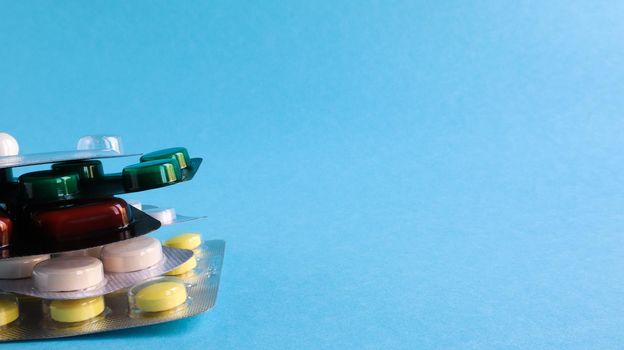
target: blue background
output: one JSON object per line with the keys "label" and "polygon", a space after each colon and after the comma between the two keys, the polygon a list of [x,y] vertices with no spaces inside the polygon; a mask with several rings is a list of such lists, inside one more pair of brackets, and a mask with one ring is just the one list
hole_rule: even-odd
{"label": "blue background", "polygon": [[624,345],[624,223],[623,198],[624,98],[624,4],[617,1],[351,1],[221,1],[4,3],[0,16],[0,128],[18,137],[23,153],[73,148],[81,134],[112,133],[124,135],[127,149],[147,151],[181,144],[206,161],[194,182],[134,196],[150,204],[175,205],[181,214],[210,216],[199,225],[206,236],[228,241],[220,294],[216,308],[207,314],[166,325],[56,341],[4,344],[3,349],[112,347],[116,348],[301,349],[331,348],[478,349],[621,349]]}

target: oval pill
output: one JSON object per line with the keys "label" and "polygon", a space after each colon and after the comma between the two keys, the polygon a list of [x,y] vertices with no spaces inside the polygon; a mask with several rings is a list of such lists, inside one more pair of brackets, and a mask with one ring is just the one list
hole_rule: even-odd
{"label": "oval pill", "polygon": [[101,161],[97,160],[84,160],[80,161],[72,161],[52,164],[52,169],[60,173],[74,173],[78,174],[79,178],[84,180],[89,179],[96,179],[104,176],[103,166]]}
{"label": "oval pill", "polygon": [[108,272],[130,272],[145,269],[157,264],[163,259],[162,247],[159,241],[152,237],[142,236],[106,245],[102,248],[100,256],[104,265],[104,269]]}
{"label": "oval pill", "polygon": [[4,259],[0,259],[0,279],[16,279],[27,278],[32,276],[33,268],[39,263],[50,258],[49,253],[44,255],[40,255],[23,257],[10,258]]}
{"label": "oval pill", "polygon": [[149,161],[165,159],[176,159],[179,164],[180,169],[186,169],[190,164],[190,157],[188,152],[186,148],[182,147],[175,147],[152,152],[143,155],[140,159],[141,162],[145,162]]}
{"label": "oval pill", "polygon": [[176,236],[165,241],[165,245],[173,248],[193,250],[200,246],[202,241],[200,233],[185,233]]}
{"label": "oval pill", "polygon": [[194,255],[192,257],[182,264],[168,272],[164,275],[171,276],[175,276],[184,274],[194,269],[197,265],[197,260]]}
{"label": "oval pill", "polygon": [[71,291],[84,289],[96,286],[104,281],[104,276],[103,265],[101,261],[95,258],[87,256],[71,256],[56,258],[44,261],[36,265],[33,270],[33,278],[35,287],[42,291]]}
{"label": "oval pill", "polygon": [[46,170],[23,174],[18,178],[24,194],[28,199],[45,200],[50,200],[63,199],[68,196],[76,195],[79,191],[78,183],[79,177],[77,173],[72,173],[60,174],[50,170]]}
{"label": "oval pill", "polygon": [[49,309],[51,318],[56,321],[66,323],[86,321],[99,315],[105,310],[105,304],[103,295],[95,297],[72,300],[54,300],[50,302]]}
{"label": "oval pill", "polygon": [[187,298],[187,294],[186,287],[183,283],[170,281],[163,282],[158,282],[141,289],[136,293],[135,300],[136,306],[141,310],[147,312],[159,312],[169,310],[183,304]]}
{"label": "oval pill", "polygon": [[157,160],[144,162],[128,166],[123,169],[122,174],[124,185],[126,191],[138,191],[156,188],[171,184],[181,180],[181,170],[177,159],[173,159]]}

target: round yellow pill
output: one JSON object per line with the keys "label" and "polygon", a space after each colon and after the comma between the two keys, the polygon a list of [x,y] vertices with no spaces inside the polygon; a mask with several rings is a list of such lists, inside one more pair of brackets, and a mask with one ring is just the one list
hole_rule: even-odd
{"label": "round yellow pill", "polygon": [[144,312],[159,312],[169,310],[183,304],[187,298],[186,286],[182,283],[170,281],[163,282],[158,282],[141,289],[136,293],[135,302],[137,307]]}
{"label": "round yellow pill", "polygon": [[19,316],[19,311],[17,302],[15,300],[5,299],[0,299],[0,326],[4,326],[16,320]]}
{"label": "round yellow pill", "polygon": [[165,245],[173,248],[193,250],[201,245],[201,235],[198,233],[185,233],[176,236],[166,241]]}
{"label": "round yellow pill", "polygon": [[50,303],[50,315],[53,320],[66,323],[84,321],[95,317],[101,314],[105,310],[105,305],[103,296],[94,297],[74,300],[55,300]]}
{"label": "round yellow pill", "polygon": [[170,271],[165,274],[165,275],[172,276],[181,275],[190,271],[194,269],[197,265],[197,261],[194,255],[192,257],[182,264]]}

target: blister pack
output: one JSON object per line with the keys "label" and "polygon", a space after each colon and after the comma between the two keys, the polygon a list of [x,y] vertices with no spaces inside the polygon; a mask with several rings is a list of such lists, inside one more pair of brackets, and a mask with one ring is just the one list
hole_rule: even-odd
{"label": "blister pack", "polygon": [[0,341],[9,341],[63,337],[102,332],[144,326],[176,320],[196,315],[209,310],[215,305],[219,285],[225,242],[217,240],[205,242],[194,250],[200,258],[192,257],[188,265],[179,271],[172,271],[165,276],[154,277],[136,284],[128,288],[104,295],[80,299],[64,300],[50,300],[25,296],[4,292],[0,293]]}
{"label": "blister pack", "polygon": [[[192,180],[201,166],[202,158],[191,158],[184,147],[174,147],[144,154],[124,152],[120,137],[108,135],[93,135],[80,138],[76,150],[20,155],[17,141],[8,134],[0,133],[0,341],[24,340],[72,336],[161,323],[195,315],[213,308],[217,295],[225,243],[217,240],[203,242],[198,233],[188,233],[175,236],[164,243],[145,235],[167,226],[188,222],[205,217],[179,215],[174,208],[143,205],[137,201],[128,201],[114,196],[168,186]],[[105,173],[100,159],[139,156],[139,161],[124,167],[120,173]],[[27,171],[15,178],[12,168],[51,164],[49,170]]]}

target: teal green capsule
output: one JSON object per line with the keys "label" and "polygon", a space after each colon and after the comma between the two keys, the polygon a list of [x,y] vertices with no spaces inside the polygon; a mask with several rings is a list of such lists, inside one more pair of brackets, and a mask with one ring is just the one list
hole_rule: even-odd
{"label": "teal green capsule", "polygon": [[28,199],[39,200],[50,200],[65,199],[66,197],[75,195],[79,193],[79,189],[78,185],[79,177],[77,173],[68,173],[60,174],[54,171],[48,170],[28,173],[21,175],[18,180],[24,194]]}
{"label": "teal green capsule", "polygon": [[175,148],[170,148],[152,152],[143,155],[140,159],[141,162],[145,162],[149,161],[165,159],[170,159],[172,158],[177,160],[179,165],[179,169],[186,169],[190,164],[190,157],[188,152],[186,148],[182,147],[173,147]]}
{"label": "teal green capsule", "polygon": [[96,179],[100,178],[104,176],[103,166],[101,161],[97,160],[85,160],[83,161],[74,161],[58,163],[52,165],[52,169],[60,173],[77,173],[82,180],[91,179]]}
{"label": "teal green capsule", "polygon": [[13,175],[12,168],[3,168],[5,169],[0,169],[0,184],[5,183],[13,182]]}
{"label": "teal green capsule", "polygon": [[178,161],[174,158],[157,160],[143,162],[125,167],[122,173],[124,186],[127,191],[137,191],[160,187],[173,183],[181,180],[181,172]]}

